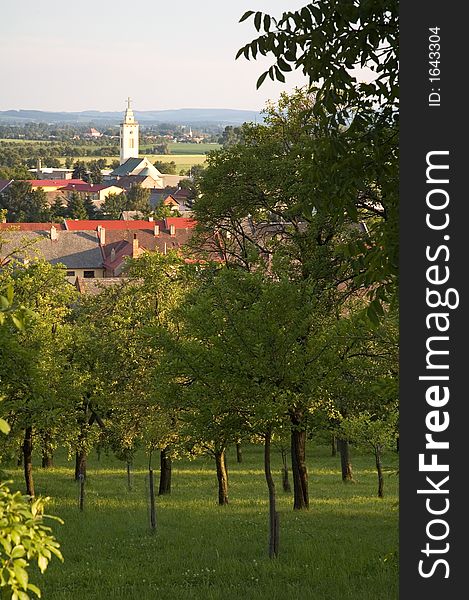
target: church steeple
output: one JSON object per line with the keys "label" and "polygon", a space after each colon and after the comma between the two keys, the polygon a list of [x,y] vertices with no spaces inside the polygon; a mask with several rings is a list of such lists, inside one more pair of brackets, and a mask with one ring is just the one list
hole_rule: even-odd
{"label": "church steeple", "polygon": [[139,152],[139,127],[138,123],[135,119],[133,111],[131,107],[131,99],[130,96],[127,100],[127,107],[125,112],[124,119],[120,126],[120,165],[130,158],[138,158]]}

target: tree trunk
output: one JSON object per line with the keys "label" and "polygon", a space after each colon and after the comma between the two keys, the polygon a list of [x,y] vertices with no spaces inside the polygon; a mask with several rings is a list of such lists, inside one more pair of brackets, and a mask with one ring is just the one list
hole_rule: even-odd
{"label": "tree trunk", "polygon": [[283,491],[286,492],[291,492],[291,488],[289,480],[289,473],[287,463],[287,450],[283,448],[281,450],[282,461],[283,465],[282,470],[282,483]]}
{"label": "tree trunk", "polygon": [[342,479],[345,482],[349,482],[353,481],[353,475],[351,462],[350,457],[349,448],[349,444],[347,440],[341,439],[340,438],[337,440],[339,449],[341,461]]}
{"label": "tree trunk", "polygon": [[237,463],[242,463],[242,448],[240,443],[236,443],[236,451]]}
{"label": "tree trunk", "polygon": [[33,438],[32,427],[28,427],[25,431],[23,446],[24,472],[26,488],[26,492],[28,496],[34,497],[35,495],[34,484],[32,472],[32,460]]}
{"label": "tree trunk", "polygon": [[265,435],[264,458],[264,469],[269,495],[269,558],[275,558],[278,556],[279,542],[279,516],[276,510],[276,497],[275,486],[271,471],[271,432],[269,431]]}
{"label": "tree trunk", "polygon": [[217,450],[215,453],[216,468],[217,472],[218,486],[218,505],[224,505],[228,504],[228,483],[226,467],[225,458],[225,449],[221,450]]}
{"label": "tree trunk", "polygon": [[153,470],[149,468],[149,484],[150,506],[150,526],[152,530],[156,530],[156,509],[155,500],[154,483],[154,479]]}
{"label": "tree trunk", "polygon": [[381,456],[380,448],[375,448],[375,459],[378,477],[378,497],[383,499],[384,495],[384,480],[382,471]]}
{"label": "tree trunk", "polygon": [[132,489],[132,475],[131,470],[132,462],[129,458],[126,463],[127,475],[127,483],[128,491],[131,491]]}
{"label": "tree trunk", "polygon": [[308,477],[305,461],[306,445],[306,431],[297,429],[301,419],[294,413],[290,416],[293,427],[291,433],[291,449],[292,471],[294,490],[294,509],[305,509],[309,508]]}
{"label": "tree trunk", "polygon": [[87,456],[85,450],[81,450],[76,452],[75,471],[75,481],[79,481],[81,474],[86,479],[86,462]]}
{"label": "tree trunk", "polygon": [[336,456],[337,452],[337,443],[336,436],[333,434],[332,433],[331,440],[331,456],[334,457]]}
{"label": "tree trunk", "polygon": [[41,462],[42,468],[49,468],[53,467],[53,451],[51,441],[51,437],[50,432],[46,430],[42,432],[41,436],[42,440],[42,458]]}
{"label": "tree trunk", "polygon": [[169,452],[169,447],[166,447],[160,451],[160,473],[159,490],[158,494],[161,495],[170,494],[171,490],[172,461]]}

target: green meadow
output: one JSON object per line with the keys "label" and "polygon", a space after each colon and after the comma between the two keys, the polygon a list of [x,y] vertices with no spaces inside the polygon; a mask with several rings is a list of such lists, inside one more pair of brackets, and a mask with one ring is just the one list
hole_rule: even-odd
{"label": "green meadow", "polygon": [[[259,598],[278,600],[396,600],[398,596],[398,576],[395,555],[398,543],[397,482],[397,454],[385,453],[385,499],[376,498],[377,481],[372,455],[352,453],[355,483],[344,484],[340,479],[340,456],[331,457],[329,448],[312,446],[308,449],[308,462],[311,505],[309,511],[292,511],[292,494],[283,492],[280,479],[281,459],[278,450],[273,456],[280,516],[280,553],[277,559],[268,559],[268,499],[262,464],[262,448],[257,446],[243,447],[243,462],[238,465],[233,448],[228,454],[229,484],[229,505],[217,506],[217,484],[213,461],[208,457],[173,462],[172,495],[157,497],[157,528],[153,533],[149,526],[147,459],[141,452],[133,465],[132,489],[128,491],[125,464],[110,455],[92,453],[89,459],[84,512],[78,509],[78,485],[73,479],[73,463],[58,455],[53,469],[35,468],[36,493],[52,497],[47,512],[61,517],[66,524],[51,523],[65,558],[63,565],[55,558],[44,575],[33,569],[30,580],[40,586],[45,600],[151,600],[252,600]],[[21,486],[21,469],[11,469],[8,474]]]}

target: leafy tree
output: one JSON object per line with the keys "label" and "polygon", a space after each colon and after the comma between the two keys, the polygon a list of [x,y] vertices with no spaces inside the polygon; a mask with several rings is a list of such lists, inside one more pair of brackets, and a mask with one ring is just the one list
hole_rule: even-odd
{"label": "leafy tree", "polygon": [[81,179],[84,181],[89,181],[88,172],[85,162],[79,160],[74,163],[73,168],[73,172],[72,177],[75,179]]}
{"label": "leafy tree", "polygon": [[377,417],[368,412],[364,412],[356,416],[347,417],[341,424],[341,431],[344,437],[355,442],[371,448],[374,454],[378,480],[378,489],[377,494],[379,498],[384,498],[384,479],[382,465],[382,453],[387,448],[391,448],[395,443],[397,435],[396,425],[397,421],[397,413],[394,411],[388,413],[385,417]]}
{"label": "leafy tree", "polygon": [[[20,492],[12,493],[5,483],[0,483],[0,521],[2,525],[0,532],[0,587],[13,598],[26,600],[30,599],[29,592],[33,592],[36,596],[41,597],[40,589],[29,581],[28,569],[30,560],[37,560],[38,567],[43,574],[47,568],[52,554],[63,560],[59,545],[51,534],[51,529],[45,525],[44,519],[49,517],[44,514],[44,507],[49,498],[36,498],[31,503],[31,498],[22,496]],[[11,331],[6,329],[6,317],[10,317],[17,328],[22,329],[24,322],[24,309],[13,306],[13,288],[10,284],[7,289],[7,296],[0,296],[0,340],[4,341],[12,336]],[[4,419],[0,419],[0,432],[5,434],[11,430]]]}
{"label": "leafy tree", "polygon": [[40,189],[32,190],[30,181],[13,181],[0,196],[0,208],[7,209],[7,220],[11,222],[47,222],[50,218],[50,212],[48,208],[44,191]]}
{"label": "leafy tree", "polygon": [[[365,3],[360,0],[320,0],[309,4],[300,10],[284,12],[279,19],[260,12],[248,11],[241,17],[241,22],[252,17],[257,31],[264,30],[260,36],[240,49],[237,55],[255,59],[258,55],[274,57],[275,62],[258,80],[258,88],[268,76],[273,80],[285,81],[284,73],[300,68],[308,78],[311,86],[316,86],[318,91],[315,113],[332,115],[344,123],[345,114],[340,112],[343,107],[371,108],[375,102],[383,109],[395,109],[398,101],[398,0],[371,0]],[[361,84],[351,70],[360,67],[372,70],[375,76],[371,82]]]}
{"label": "leafy tree", "polygon": [[100,161],[93,160],[88,164],[89,174],[89,179],[90,183],[95,184],[101,184],[103,181],[103,177],[101,171],[102,167]]}
{"label": "leafy tree", "polygon": [[10,167],[4,166],[0,166],[0,179],[10,180],[14,179],[15,180],[26,180],[31,178],[31,174],[25,165],[18,165]]}
{"label": "leafy tree", "polygon": [[161,205],[157,206],[153,212],[154,217],[157,219],[163,219],[167,217],[181,216],[181,215],[178,210],[174,210],[169,206],[165,206],[167,205],[159,204]]}
{"label": "leafy tree", "polygon": [[127,202],[127,206],[126,210],[134,210],[139,211],[146,215],[151,213],[150,199],[151,193],[150,189],[144,188],[139,184],[137,184],[132,186],[126,194]]}
{"label": "leafy tree", "polygon": [[64,321],[77,291],[65,281],[63,270],[60,266],[52,266],[44,261],[34,261],[27,265],[11,262],[0,273],[0,288],[14,284],[16,301],[32,311],[27,327],[8,337],[5,344],[0,345],[0,381],[2,393],[5,397],[2,408],[6,414],[12,415],[12,433],[8,442],[16,445],[22,439],[25,480],[28,495],[35,496],[32,472],[32,456],[34,439],[38,432],[43,432],[58,424],[67,412],[64,406],[69,397],[67,391],[69,384],[66,355],[67,329]]}
{"label": "leafy tree", "polygon": [[218,143],[222,144],[223,146],[228,147],[242,142],[243,140],[242,127],[234,127],[229,125],[225,127],[225,128],[221,137],[219,138]]}
{"label": "leafy tree", "polygon": [[[327,193],[326,185],[319,175],[320,166],[313,186],[300,175],[306,174],[305,157],[307,151],[311,153],[311,114],[312,98],[300,89],[290,97],[282,96],[278,106],[269,106],[265,125],[244,125],[244,143],[211,153],[207,158],[208,165],[200,182],[201,194],[194,206],[195,217],[198,223],[193,245],[200,247],[209,247],[222,256],[229,265],[237,265],[250,272],[262,270],[269,278],[285,277],[303,289],[303,302],[309,309],[317,325],[314,337],[317,348],[323,348],[322,336],[328,327],[334,326],[343,304],[354,293],[353,278],[357,273],[343,249],[348,243],[356,242],[361,234],[357,223],[325,210],[318,211],[313,208]],[[312,398],[301,397],[301,401],[292,402],[289,412],[292,432],[292,461],[296,508],[306,508],[308,504],[307,478],[305,452],[308,407]],[[309,348],[305,342],[310,335],[306,332],[299,340],[299,350]],[[319,387],[322,374],[318,368],[316,383]]]}
{"label": "leafy tree", "polygon": [[173,161],[168,162],[159,160],[158,160],[153,163],[156,168],[162,173],[167,174],[176,174],[177,172],[177,166],[175,162]]}
{"label": "leafy tree", "polygon": [[117,220],[120,216],[123,211],[127,210],[128,202],[127,197],[125,193],[118,194],[114,193],[109,193],[106,197],[101,207],[101,212],[106,219],[112,219]]}
{"label": "leafy tree", "polygon": [[191,193],[188,195],[189,199],[195,199],[198,193],[198,190],[197,185],[194,181],[194,180],[188,178],[186,179],[181,179],[178,185],[181,189],[186,190],[187,190]]}
{"label": "leafy tree", "polygon": [[[273,80],[285,81],[284,73],[299,68],[308,78],[315,101],[311,109],[317,124],[309,150],[306,146],[300,180],[309,182],[311,188],[322,187],[325,194],[312,196],[304,206],[305,210],[323,210],[340,218],[345,215],[354,220],[363,211],[368,218],[370,240],[357,241],[349,247],[350,256],[355,258],[360,272],[357,282],[369,288],[371,301],[367,313],[375,322],[382,316],[387,302],[396,300],[398,261],[398,157],[397,153],[398,131],[396,116],[398,107],[398,0],[373,0],[369,2],[341,0],[326,0],[309,4],[300,10],[286,12],[277,19],[261,12],[247,11],[240,20],[253,19],[257,31],[263,30],[262,34],[238,51],[238,57],[255,58],[259,55],[274,57],[275,62],[258,80],[259,87],[268,75]],[[357,67],[367,67],[373,72],[374,78],[369,83],[361,83],[351,70]]]}

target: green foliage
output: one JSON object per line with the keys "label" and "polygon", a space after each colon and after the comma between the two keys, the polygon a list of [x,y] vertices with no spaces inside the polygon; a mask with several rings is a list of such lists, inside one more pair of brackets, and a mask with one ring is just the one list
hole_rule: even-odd
{"label": "green foliage", "polygon": [[130,210],[139,211],[146,215],[151,212],[151,207],[149,202],[151,194],[151,190],[147,188],[143,188],[140,184],[137,184],[132,186],[126,194],[127,202],[126,206],[127,206],[126,210]]}
{"label": "green foliage", "polygon": [[[314,100],[309,109],[316,122],[309,144],[305,144],[300,179],[312,189],[311,199],[304,208],[327,211],[342,219],[344,214],[354,221],[361,217],[368,227],[369,238],[356,241],[348,246],[349,256],[354,259],[357,274],[356,283],[370,289],[369,318],[378,324],[387,304],[397,302],[398,244],[398,0],[372,0],[365,2],[358,0],[323,0],[306,5],[301,10],[286,12],[278,19],[259,12],[247,11],[240,20],[253,19],[256,30],[265,32],[239,50],[237,57],[255,58],[259,55],[274,57],[275,63],[259,78],[258,87],[268,76],[273,80],[285,81],[284,73],[299,68],[308,77]],[[368,83],[360,83],[350,70],[364,66],[373,72],[374,78]]]}
{"label": "green foliage", "polygon": [[[398,95],[398,0],[370,0],[366,2],[359,0],[322,0],[311,3],[299,10],[284,12],[279,19],[260,12],[248,11],[240,18],[241,22],[252,17],[256,31],[264,33],[238,51],[237,58],[243,56],[247,59],[263,56],[274,56],[275,63],[259,77],[257,88],[268,78],[285,82],[285,73],[299,68],[308,77],[311,85],[318,84],[318,101],[314,109],[317,114],[332,114],[344,124],[346,114],[338,115],[338,107],[352,107],[365,102],[369,108],[376,102],[383,108],[396,107]],[[368,67],[376,76],[370,83],[359,83],[350,70],[359,67]]]}
{"label": "green foliage", "polygon": [[32,190],[30,181],[13,181],[0,196],[0,208],[7,209],[7,221],[12,222],[47,222],[50,218],[50,211],[47,205],[46,199],[44,191],[40,189]]}
{"label": "green foliage", "polygon": [[101,207],[101,212],[106,219],[112,219],[117,220],[120,216],[123,211],[127,210],[128,201],[125,193],[118,194],[114,193],[109,193],[106,197]]}
{"label": "green foliage", "polygon": [[177,172],[177,166],[175,162],[176,161],[170,161],[168,162],[164,161],[158,160],[153,163],[156,168],[162,173],[167,174],[176,174]]}
{"label": "green foliage", "polygon": [[[42,574],[46,570],[53,555],[63,560],[59,545],[51,533],[51,529],[43,523],[45,518],[53,518],[44,514],[44,506],[49,498],[37,498],[30,503],[28,498],[18,492],[12,493],[5,483],[0,483],[0,587],[8,591],[12,600],[26,600],[30,598],[29,592],[33,592],[37,597],[41,597],[40,589],[29,581],[28,569],[31,560],[35,560]],[[62,519],[54,518],[58,521],[63,523]]]}
{"label": "green foliage", "polygon": [[87,219],[87,212],[82,194],[75,191],[73,191],[69,196],[67,203],[67,207],[68,213],[71,219],[81,219],[79,220]]}
{"label": "green foliage", "polygon": [[362,445],[369,446],[376,452],[380,452],[386,448],[391,448],[395,443],[397,436],[397,414],[395,410],[391,410],[384,416],[379,417],[370,413],[367,410],[355,416],[348,417],[341,422],[340,431],[348,440]]}

